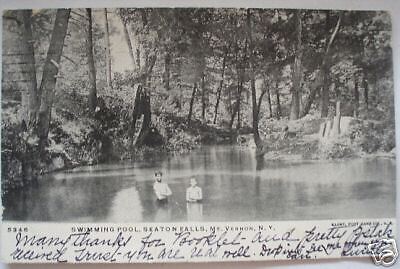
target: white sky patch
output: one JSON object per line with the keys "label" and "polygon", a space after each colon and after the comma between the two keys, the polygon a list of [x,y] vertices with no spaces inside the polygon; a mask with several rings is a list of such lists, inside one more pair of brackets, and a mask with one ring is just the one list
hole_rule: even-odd
{"label": "white sky patch", "polygon": [[[125,40],[122,27],[123,27],[122,23],[120,19],[113,9],[107,9],[108,21],[109,28],[110,32],[110,43],[111,65],[112,73],[117,72],[123,72],[126,70],[132,70],[132,63],[129,55],[128,46]],[[102,9],[96,9],[94,12],[94,16],[96,21],[99,25],[103,31],[105,31],[104,12]],[[135,51],[136,45],[131,37],[132,46]]]}

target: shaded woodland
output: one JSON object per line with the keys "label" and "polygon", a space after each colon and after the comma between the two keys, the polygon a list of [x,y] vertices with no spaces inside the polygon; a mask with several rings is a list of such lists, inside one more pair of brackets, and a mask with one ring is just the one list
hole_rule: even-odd
{"label": "shaded woodland", "polygon": [[[256,155],[281,154],[301,154],[303,158],[337,158],[392,151],[395,146],[394,135],[394,103],[390,16],[387,12],[370,11],[297,10],[281,9],[215,9],[209,8],[187,9],[158,9],[150,8],[31,10],[10,10],[3,13],[2,134],[2,186],[18,187],[28,184],[47,171],[78,165],[138,158],[149,151],[181,153],[206,144],[239,144],[256,148]],[[331,128],[338,131],[327,143],[321,142]]]}

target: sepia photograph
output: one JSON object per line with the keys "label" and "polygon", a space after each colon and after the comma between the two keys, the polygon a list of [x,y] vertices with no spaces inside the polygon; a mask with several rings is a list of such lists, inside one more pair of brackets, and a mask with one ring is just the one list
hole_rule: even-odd
{"label": "sepia photograph", "polygon": [[385,11],[244,8],[76,8],[71,9],[45,9],[5,10],[2,15],[1,146],[1,196],[3,208],[2,221],[26,222],[101,223],[240,222],[396,218],[396,158],[391,14]]}

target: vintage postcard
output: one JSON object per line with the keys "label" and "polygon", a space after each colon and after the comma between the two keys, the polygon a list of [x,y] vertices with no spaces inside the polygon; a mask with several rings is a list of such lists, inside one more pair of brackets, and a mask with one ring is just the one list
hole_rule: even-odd
{"label": "vintage postcard", "polygon": [[371,256],[377,264],[392,265],[398,256],[395,239],[396,225],[396,180],[394,95],[391,15],[385,11],[334,10],[266,8],[88,8],[2,10],[1,150],[1,197],[2,203],[1,260],[10,263],[95,263],[112,262],[121,263],[225,261],[244,260],[288,260]]}

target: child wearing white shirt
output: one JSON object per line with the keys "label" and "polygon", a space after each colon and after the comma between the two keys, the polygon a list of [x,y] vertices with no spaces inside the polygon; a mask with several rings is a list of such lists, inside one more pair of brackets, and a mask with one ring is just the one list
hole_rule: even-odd
{"label": "child wearing white shirt", "polygon": [[154,191],[158,201],[161,202],[166,202],[168,201],[168,197],[172,195],[172,192],[169,187],[167,183],[162,182],[162,172],[156,172],[155,175],[155,181],[153,187]]}
{"label": "child wearing white shirt", "polygon": [[200,202],[202,199],[202,189],[198,186],[195,178],[191,178],[190,181],[190,187],[187,188],[186,194],[186,198],[187,202]]}

